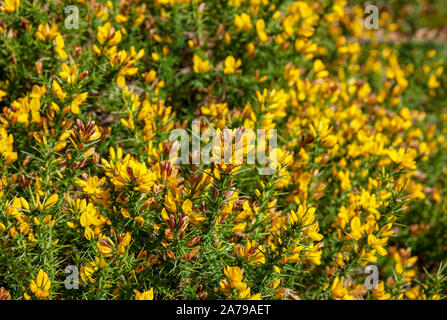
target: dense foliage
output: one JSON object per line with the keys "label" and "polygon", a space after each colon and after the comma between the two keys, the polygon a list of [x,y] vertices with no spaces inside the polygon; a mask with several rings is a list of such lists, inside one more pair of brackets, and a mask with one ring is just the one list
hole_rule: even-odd
{"label": "dense foliage", "polygon": [[[0,0],[0,299],[444,299],[446,286],[444,265],[447,239],[447,140],[447,94],[445,25],[447,10],[434,1],[377,1],[380,29],[364,28],[366,2],[339,0],[294,1],[266,0],[157,0],[153,1],[131,0]],[[278,142],[275,151],[259,141],[257,146],[267,153],[278,152],[273,175],[261,175],[258,170],[263,164],[177,163],[169,155],[178,144],[168,139],[173,130],[184,128],[192,139],[191,122],[200,120],[200,129],[216,128],[222,136],[237,136],[242,130],[276,129]],[[377,265],[380,283],[370,290],[364,285],[371,281],[365,267]],[[79,8],[78,28],[66,28],[76,19],[64,10],[69,4]]]}

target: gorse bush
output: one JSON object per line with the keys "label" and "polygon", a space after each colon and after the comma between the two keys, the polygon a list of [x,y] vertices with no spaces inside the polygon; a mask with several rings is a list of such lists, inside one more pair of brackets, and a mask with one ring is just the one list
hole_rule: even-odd
{"label": "gorse bush", "polygon": [[[447,144],[446,47],[436,36],[424,41],[412,40],[413,30],[426,20],[433,35],[445,12],[438,12],[431,20],[428,0],[412,5],[378,3],[380,29],[365,29],[365,5],[362,1],[309,1],[235,0],[221,1],[167,0],[73,1],[0,0],[0,299],[442,299],[445,294]],[[238,147],[236,142],[245,131],[265,129],[265,136],[256,136],[256,149],[273,161],[261,163],[214,161],[189,161],[198,155],[192,148],[185,156],[186,162],[173,157],[180,145],[170,138],[174,130],[185,129],[190,145],[194,139],[193,121],[201,130],[216,129],[218,139],[235,139],[234,150],[246,156],[251,152],[247,139]],[[202,136],[198,142],[204,153],[210,140]],[[276,148],[266,137],[277,137]],[[266,166],[273,170],[272,174],[261,174]]]}

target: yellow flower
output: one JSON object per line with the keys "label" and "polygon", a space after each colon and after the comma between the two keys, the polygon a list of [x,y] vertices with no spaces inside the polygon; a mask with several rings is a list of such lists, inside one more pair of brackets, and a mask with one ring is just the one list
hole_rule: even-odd
{"label": "yellow flower", "polygon": [[197,55],[194,55],[193,58],[193,69],[195,73],[205,73],[209,71],[210,69],[210,65],[208,60],[204,60]]}
{"label": "yellow flower", "polygon": [[90,229],[92,228],[86,227],[84,233],[85,238],[88,240],[90,240],[94,239],[94,232]]}
{"label": "yellow flower", "polygon": [[97,37],[96,37],[98,41],[102,44],[106,43],[111,46],[114,46],[120,43],[122,39],[122,35],[120,31],[115,32],[114,27],[109,23],[111,22],[107,22],[104,26],[99,26],[98,28]]}
{"label": "yellow flower", "polygon": [[434,74],[429,77],[428,84],[427,83],[428,88],[433,89],[439,88],[440,87],[440,83],[437,79],[435,74]]}
{"label": "yellow flower", "polygon": [[85,265],[81,266],[80,274],[83,281],[88,282],[94,283],[95,279],[92,277],[95,272],[100,268],[103,269],[107,267],[107,265],[104,259],[102,258],[95,257],[93,261],[87,262]]}
{"label": "yellow flower", "polygon": [[246,247],[242,246],[240,246],[236,252],[239,256],[245,258],[243,259],[247,261],[251,261],[255,264],[264,264],[265,262],[265,257],[263,252],[264,250],[262,245],[258,245],[253,239],[252,243],[249,239],[246,245]]}
{"label": "yellow flower", "polygon": [[328,76],[329,74],[329,73],[326,69],[325,71],[325,66],[321,60],[319,59],[318,59],[314,61],[313,67],[313,71],[316,76],[316,78],[323,78]]}
{"label": "yellow flower", "polygon": [[153,300],[154,297],[153,292],[153,288],[149,289],[151,290],[140,292],[134,289],[135,296],[135,300]]}
{"label": "yellow flower", "polygon": [[121,14],[117,14],[119,15],[115,16],[115,21],[116,21],[120,23],[126,22],[128,19],[127,17]]}
{"label": "yellow flower", "polygon": [[382,281],[381,281],[376,289],[373,290],[373,296],[375,299],[382,300],[387,300],[389,299],[391,295],[386,293],[385,290],[384,286],[384,282]]}
{"label": "yellow flower", "polygon": [[[101,224],[102,217],[99,212],[99,210],[91,203],[87,203],[89,204],[85,205],[85,202],[80,209],[79,207],[79,213],[81,214],[80,218],[80,222],[83,227],[88,227],[92,225],[97,226]],[[85,201],[85,199],[82,200]]]}
{"label": "yellow flower", "polygon": [[117,31],[114,35],[108,42],[109,45],[113,46],[119,44],[122,40],[122,36],[121,31]]}
{"label": "yellow flower", "polygon": [[[319,243],[313,243],[308,250],[305,251],[305,258],[310,261],[316,265],[320,265],[321,263],[322,250],[320,250],[321,244]],[[300,248],[300,246],[297,247]]]}
{"label": "yellow flower", "polygon": [[80,111],[79,106],[87,99],[88,93],[89,92],[85,92],[78,95],[77,95],[71,104],[70,109],[73,114],[79,114]]}
{"label": "yellow flower", "polygon": [[42,270],[44,269],[40,269],[37,276],[35,281],[33,280],[32,280],[30,285],[30,289],[34,294],[37,298],[46,299],[49,295],[49,290],[51,285],[51,281],[48,279],[48,275]]}
{"label": "yellow flower", "polygon": [[376,197],[373,193],[372,195],[365,190],[362,190],[360,201],[362,207],[370,212],[375,214],[377,219],[381,218],[380,217],[380,213],[379,212],[376,208],[380,206],[378,202],[376,201]]}
{"label": "yellow flower", "polygon": [[59,33],[58,33],[55,38],[55,42],[56,44],[55,49],[58,55],[62,60],[66,60],[68,57],[67,53],[63,49],[65,45],[64,42],[62,35]]}
{"label": "yellow flower", "polygon": [[250,42],[247,46],[247,52],[248,56],[252,58],[256,56],[256,52],[254,43],[252,42]]}
{"label": "yellow flower", "polygon": [[377,252],[377,253],[382,256],[385,256],[387,253],[383,246],[385,245],[388,240],[388,238],[384,238],[378,239],[372,234],[371,233],[368,237],[368,244],[378,251]]}
{"label": "yellow flower", "polygon": [[119,244],[119,248],[118,249],[117,254],[123,254],[126,248],[130,243],[131,239],[131,235],[130,232],[127,232],[121,240]]}
{"label": "yellow flower", "polygon": [[50,27],[48,23],[45,24],[40,24],[38,28],[38,30],[35,35],[36,35],[37,38],[42,41],[46,41],[47,37],[50,41],[51,40],[59,33],[57,32],[58,28],[57,26],[54,22],[51,27]]}
{"label": "yellow flower", "polygon": [[192,208],[192,204],[191,200],[187,199],[186,199],[182,205],[182,209],[184,213],[188,216],[190,220],[193,225],[197,225],[202,222],[206,220],[206,218],[199,214],[193,212]]}
{"label": "yellow flower", "polygon": [[242,232],[244,231],[247,224],[248,223],[244,222],[236,225],[232,228],[232,232],[237,233]]}
{"label": "yellow flower", "polygon": [[251,19],[250,15],[249,15],[245,13],[241,13],[240,15],[238,14],[235,15],[234,21],[235,25],[238,30],[249,31],[252,27]]}
{"label": "yellow flower", "polygon": [[256,21],[256,29],[258,36],[259,37],[261,42],[266,42],[268,39],[268,37],[264,30],[265,28],[265,23],[263,19],[260,19]]}
{"label": "yellow flower", "polygon": [[143,77],[145,82],[147,83],[151,83],[155,81],[156,79],[157,74],[155,70],[151,69],[149,72],[145,73],[142,74],[142,78]]}
{"label": "yellow flower", "polygon": [[[228,266],[224,269],[224,273],[227,277],[230,282],[227,281],[227,279],[221,281],[220,284],[221,290],[225,293],[228,298],[247,300],[247,299],[252,300],[260,300],[262,295],[258,294],[252,296],[250,291],[250,287],[246,283],[242,282],[243,276],[243,272],[238,266],[232,267]],[[233,292],[235,289],[237,293],[233,294]]]}
{"label": "yellow flower", "polygon": [[69,84],[74,83],[76,78],[77,72],[77,66],[75,63],[71,68],[65,63],[63,63],[62,66],[62,70],[59,74],[63,79],[67,79],[67,81]]}
{"label": "yellow flower", "polygon": [[126,219],[130,217],[130,214],[127,209],[123,208],[121,208],[121,214],[125,219],[126,217]]}
{"label": "yellow flower", "polygon": [[238,267],[237,266],[233,267],[227,266],[224,270],[224,274],[229,278],[231,282],[241,282],[243,278],[243,274],[242,270]]}
{"label": "yellow flower", "polygon": [[45,209],[49,208],[56,204],[56,203],[58,200],[58,196],[55,192],[55,194],[53,194],[45,201],[44,206]]}
{"label": "yellow flower", "polygon": [[407,152],[404,148],[399,148],[399,151],[394,150],[396,149],[391,149],[388,153],[388,155],[392,161],[398,164],[399,164],[405,169],[413,170],[416,169],[416,163],[413,159],[417,152],[413,149],[408,149]]}
{"label": "yellow flower", "polygon": [[62,100],[66,98],[67,94],[63,91],[59,84],[54,80],[53,79],[52,85],[52,89],[55,94],[58,98]]}
{"label": "yellow flower", "polygon": [[277,168],[280,169],[293,163],[293,155],[284,151],[279,148],[278,148],[271,150],[269,153],[269,157],[271,161],[270,167],[274,170]]}
{"label": "yellow flower", "polygon": [[201,113],[204,115],[210,115],[211,117],[215,117],[224,116],[229,112],[227,103],[213,103],[213,102],[208,106],[202,106],[201,109]]}
{"label": "yellow flower", "polygon": [[75,179],[75,183],[82,187],[83,187],[83,191],[92,196],[97,197],[104,196],[104,192],[100,188],[106,181],[105,177],[104,177],[100,179],[96,176],[92,177],[90,177],[85,181],[81,179],[77,178]]}
{"label": "yellow flower", "polygon": [[224,73],[227,74],[232,74],[234,73],[236,69],[240,67],[242,63],[240,59],[237,59],[237,62],[233,56],[228,56],[225,60],[224,65],[225,63]]}
{"label": "yellow flower", "polygon": [[[6,92],[2,90],[0,90],[0,101],[4,100],[3,99],[3,97],[7,96],[7,92]],[[1,35],[1,31],[0,33]]]}
{"label": "yellow flower", "polygon": [[12,134],[8,134],[8,133],[5,127],[1,126],[0,127],[0,153],[6,160],[6,164],[9,164],[17,160],[18,157],[16,152],[13,152],[13,150],[14,138]]}
{"label": "yellow flower", "polygon": [[113,251],[114,247],[113,242],[110,238],[101,238],[98,244],[97,245],[98,249],[103,256],[108,258],[113,257]]}
{"label": "yellow flower", "polygon": [[360,240],[362,238],[363,230],[359,217],[355,217],[350,221],[351,231],[350,236],[356,240]]}
{"label": "yellow flower", "polygon": [[145,163],[141,163],[134,159],[129,154],[121,161],[119,161],[114,165],[102,159],[103,164],[107,167],[106,170],[106,174],[110,177],[112,182],[116,188],[120,189],[129,186],[133,186],[134,190],[147,191],[151,189],[155,181],[156,175],[153,171],[148,169]]}
{"label": "yellow flower", "polygon": [[392,256],[396,263],[394,269],[397,275],[403,278],[404,282],[411,282],[413,278],[414,278],[416,274],[416,270],[415,265],[417,261],[418,257],[416,256],[410,257],[410,251],[401,249],[399,251],[395,252]]}
{"label": "yellow flower", "polygon": [[348,300],[352,300],[353,298],[354,297],[350,296],[348,291],[346,287],[344,287],[344,277],[341,277],[341,279],[337,276],[333,281],[331,288],[331,293],[334,298],[339,299]]}
{"label": "yellow flower", "polygon": [[409,299],[412,300],[416,300],[420,299],[423,295],[422,293],[421,295],[421,286],[419,285],[414,286],[416,287],[411,288],[405,292],[405,296]]}
{"label": "yellow flower", "polygon": [[177,210],[175,199],[173,196],[171,192],[169,192],[165,197],[165,206],[170,212],[175,213]]}
{"label": "yellow flower", "polygon": [[9,13],[12,13],[18,10],[20,5],[20,0],[5,0],[4,5],[4,6],[0,8],[1,11]]}

